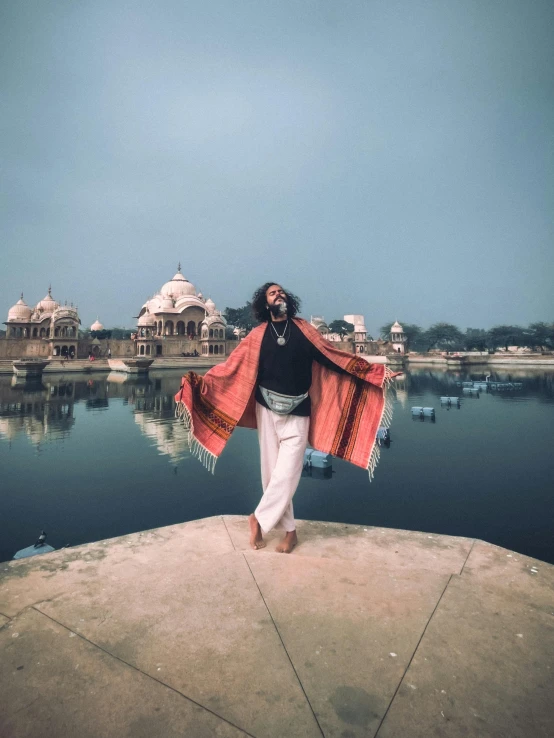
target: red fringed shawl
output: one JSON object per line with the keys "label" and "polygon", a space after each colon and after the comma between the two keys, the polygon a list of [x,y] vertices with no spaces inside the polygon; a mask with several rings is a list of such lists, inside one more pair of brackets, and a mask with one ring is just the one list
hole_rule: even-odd
{"label": "red fringed shawl", "polygon": [[[295,323],[320,352],[351,375],[338,374],[313,361],[310,395],[312,406],[310,423],[309,442],[314,449],[331,454],[368,470],[371,477],[378,460],[380,446],[376,442],[377,430],[382,423],[390,423],[391,408],[386,401],[386,385],[393,374],[382,364],[372,364],[360,357],[338,350],[304,319],[294,318]],[[175,398],[177,404],[176,415],[182,418],[190,432],[190,442],[193,453],[212,471],[236,425],[256,429],[255,406],[255,391],[261,343],[266,328],[264,324],[255,328],[232,352],[225,362],[213,367],[203,377],[191,371],[183,377],[180,389]]]}

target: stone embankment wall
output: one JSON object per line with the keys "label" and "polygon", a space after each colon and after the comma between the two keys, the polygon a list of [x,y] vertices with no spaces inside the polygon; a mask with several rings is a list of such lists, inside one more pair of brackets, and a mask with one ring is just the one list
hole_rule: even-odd
{"label": "stone embankment wall", "polygon": [[[40,339],[12,339],[0,338],[0,360],[14,360],[20,358],[50,358],[52,347],[50,340]],[[112,356],[131,357],[135,355],[135,343],[129,339],[125,340],[115,340],[111,339],[100,341],[98,356],[104,358],[107,354],[108,346],[111,350]],[[76,346],[76,359],[87,358],[92,344],[92,339],[82,339],[78,340],[65,339],[62,344],[69,346]],[[61,339],[58,343],[62,343]]]}
{"label": "stone embankment wall", "polygon": [[[12,339],[0,338],[0,360],[13,360],[21,358],[49,358],[52,350],[52,345],[50,341],[45,339]],[[109,348],[113,358],[128,358],[136,356],[136,348],[135,341],[130,339],[104,339],[99,341],[96,353],[98,358],[106,358]],[[193,353],[195,349],[201,354],[201,341],[172,337],[167,340],[162,340],[162,356],[180,356],[184,353]],[[93,345],[92,339],[88,339],[55,341],[59,344],[70,346],[76,346],[76,359],[86,359]]]}
{"label": "stone embankment wall", "polygon": [[50,354],[50,343],[39,339],[12,339],[0,338],[0,359],[9,359],[14,360],[20,358],[48,358]]}
{"label": "stone embankment wall", "polygon": [[[108,347],[111,351],[112,357],[130,358],[135,356],[136,352],[135,341],[128,339],[105,339],[100,341],[99,350],[99,356],[103,358],[107,357]],[[81,340],[82,348],[80,345],[79,357],[87,358],[93,342],[89,339]]]}

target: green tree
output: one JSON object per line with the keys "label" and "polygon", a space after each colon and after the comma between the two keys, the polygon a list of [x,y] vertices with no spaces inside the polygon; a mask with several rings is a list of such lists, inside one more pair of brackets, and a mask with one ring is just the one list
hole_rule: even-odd
{"label": "green tree", "polygon": [[115,327],[110,329],[112,338],[118,340],[125,339],[129,339],[132,332],[134,332],[134,329],[127,329],[120,327]]}
{"label": "green tree", "polygon": [[491,328],[488,334],[490,348],[496,348],[500,346],[504,347],[507,352],[509,345],[518,346],[527,345],[526,337],[522,328],[518,326],[508,325],[501,325]]}
{"label": "green tree", "polygon": [[467,351],[475,350],[478,351],[486,351],[489,345],[489,338],[487,330],[476,328],[467,328],[464,337],[464,344]]}
{"label": "green tree", "polygon": [[455,350],[463,346],[464,337],[460,330],[452,324],[444,323],[436,323],[429,328],[423,335],[424,340],[427,347],[427,351],[435,347],[442,348],[449,350]]}
{"label": "green tree", "polygon": [[252,306],[249,300],[243,307],[237,308],[231,308],[229,307],[225,308],[224,315],[229,325],[244,329],[249,332],[257,324],[257,320],[256,320],[252,310]]}
{"label": "green tree", "polygon": [[346,335],[353,332],[355,327],[353,324],[343,320],[338,319],[331,322],[328,327],[331,333],[335,333],[339,335],[341,339]]}
{"label": "green tree", "polygon": [[112,332],[111,330],[101,329],[103,330],[91,331],[90,330],[90,335],[93,339],[96,338],[100,340],[106,339],[110,339],[112,336]]}
{"label": "green tree", "polygon": [[554,347],[554,324],[548,324],[544,322],[537,322],[529,325],[525,332],[528,337],[528,344],[534,348],[548,348],[550,349]]}
{"label": "green tree", "polygon": [[390,338],[391,328],[394,322],[393,320],[392,322],[388,322],[381,326],[379,330],[379,334],[381,339],[386,340],[390,340]]}

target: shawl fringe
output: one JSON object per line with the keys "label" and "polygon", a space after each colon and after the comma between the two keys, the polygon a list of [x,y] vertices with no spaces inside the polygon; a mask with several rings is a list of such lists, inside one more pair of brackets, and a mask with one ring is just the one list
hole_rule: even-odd
{"label": "shawl fringe", "polygon": [[[388,367],[385,367],[385,374],[383,386],[383,390],[385,395],[385,401],[378,427],[390,427],[392,420],[394,404],[394,400],[396,395],[393,380],[397,373],[393,373]],[[380,459],[380,445],[376,438],[369,460],[368,467],[369,482],[373,481],[375,471]]]}
{"label": "shawl fringe", "polygon": [[175,413],[176,420],[183,422],[185,430],[187,431],[187,443],[192,455],[198,459],[207,470],[214,474],[216,464],[218,457],[201,444],[194,435],[194,432],[191,414],[183,401],[176,402]]}

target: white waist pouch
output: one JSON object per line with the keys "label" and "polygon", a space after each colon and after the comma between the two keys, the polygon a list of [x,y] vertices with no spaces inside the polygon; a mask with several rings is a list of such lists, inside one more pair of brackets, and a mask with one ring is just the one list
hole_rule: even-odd
{"label": "white waist pouch", "polygon": [[281,415],[285,415],[289,414],[309,396],[308,392],[298,396],[291,396],[278,393],[264,388],[260,386],[259,388],[264,399],[270,409],[277,414]]}

